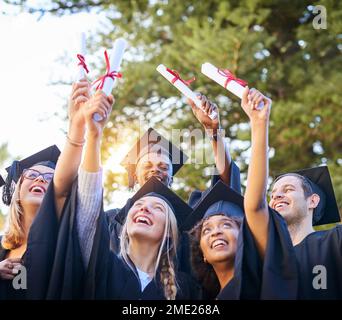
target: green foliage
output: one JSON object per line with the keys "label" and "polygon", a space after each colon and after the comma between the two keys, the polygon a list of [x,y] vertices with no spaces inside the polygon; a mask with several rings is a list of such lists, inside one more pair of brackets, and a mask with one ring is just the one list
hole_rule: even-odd
{"label": "green foliage", "polygon": [[2,166],[7,159],[8,159],[10,155],[7,148],[8,148],[8,144],[7,143],[3,143],[5,144],[0,145],[0,166]]}
{"label": "green foliage", "polygon": [[[113,39],[123,35],[130,41],[129,58],[122,64],[124,77],[117,89],[115,110],[111,119],[112,127],[107,127],[103,152],[106,158],[111,144],[119,141],[122,127],[135,129],[140,118],[157,129],[168,133],[173,128],[200,128],[189,107],[184,104],[178,92],[154,70],[160,62],[179,71],[183,78],[198,77],[192,87],[205,94],[219,105],[222,123],[231,141],[248,141],[250,137],[244,126],[238,126],[247,120],[240,107],[237,99],[200,73],[200,65],[207,61],[221,67],[226,67],[273,99],[270,133],[270,146],[276,151],[270,161],[270,175],[326,163],[330,168],[339,205],[342,208],[342,140],[341,136],[342,128],[342,93],[339,87],[342,82],[341,66],[342,34],[342,2],[337,0],[324,0],[317,2],[303,0],[291,1],[250,0],[164,1],[97,1],[55,1],[50,12],[60,14],[94,9],[106,10],[110,32],[101,35],[101,42],[92,46],[95,50],[98,45],[111,47]],[[184,167],[175,181],[181,186],[178,191],[184,197],[195,188],[204,188],[209,178],[203,177],[205,165],[189,165]],[[313,28],[313,6],[318,4],[326,7],[328,28],[319,30]],[[246,154],[249,144],[234,144],[235,148],[231,148],[233,158],[237,160],[243,173],[247,172]],[[124,180],[116,175],[110,175],[107,182],[107,187]]]}

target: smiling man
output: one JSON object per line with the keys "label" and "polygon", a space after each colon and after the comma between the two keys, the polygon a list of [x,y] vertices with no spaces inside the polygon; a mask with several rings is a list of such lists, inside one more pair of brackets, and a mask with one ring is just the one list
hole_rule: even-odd
{"label": "smiling man", "polygon": [[[187,157],[182,150],[177,147],[155,130],[153,128],[149,128],[127,154],[122,163],[128,172],[129,187],[132,188],[136,185],[142,186],[153,176],[170,188],[173,181],[173,177],[181,168],[186,161]],[[121,227],[124,222],[126,215],[124,211],[120,212],[121,208],[115,208],[106,212],[107,222],[109,226],[111,237],[111,247],[115,252],[119,252],[119,236],[121,232]]]}
{"label": "smiling man", "polygon": [[188,158],[182,151],[153,128],[149,128],[127,154],[121,164],[126,168],[128,174],[129,186],[131,189],[137,184],[141,187],[150,177],[154,176],[168,187],[170,187],[173,181],[173,177],[180,169],[187,160]]}
{"label": "smiling man", "polygon": [[278,212],[286,221],[291,239],[293,244],[299,270],[298,299],[342,299],[342,226],[339,225],[329,230],[315,231],[313,226],[335,223],[340,221],[339,213],[329,172],[327,166],[323,166],[279,176],[275,181],[271,193],[271,199],[269,205]]}

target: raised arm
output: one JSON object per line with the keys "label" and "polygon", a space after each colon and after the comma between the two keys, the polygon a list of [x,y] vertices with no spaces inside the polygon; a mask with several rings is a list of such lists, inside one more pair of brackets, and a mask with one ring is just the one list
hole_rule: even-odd
{"label": "raised arm", "polygon": [[69,127],[65,144],[57,163],[53,181],[54,185],[56,209],[59,216],[61,215],[62,209],[66,198],[71,188],[73,182],[77,174],[81,159],[84,141],[85,129],[85,122],[82,109],[90,97],[90,91],[89,93],[90,86],[87,80],[85,79],[73,84],[68,106]]}
{"label": "raised arm", "polygon": [[[210,138],[214,153],[216,167],[219,173],[221,180],[228,185],[230,185],[230,175],[231,157],[228,148],[225,143],[221,134],[219,111],[217,105],[208,100],[206,96],[199,94],[199,98],[201,99],[202,103],[203,111],[195,105],[193,101],[189,99],[187,101],[191,107],[195,116],[202,125]],[[208,116],[214,109],[218,114],[217,118],[213,120]]]}
{"label": "raised arm", "polygon": [[[90,258],[96,227],[96,222],[100,212],[102,204],[102,177],[100,149],[103,130],[112,108],[113,100],[112,96],[107,97],[103,92],[99,91],[85,104],[83,111],[87,129],[85,151],[78,178],[77,202],[76,217],[77,229],[80,246],[85,267],[87,267]],[[95,112],[101,115],[103,120],[99,122],[94,121],[92,117]]]}
{"label": "raised arm", "polygon": [[[114,99],[112,95],[107,97],[102,91],[97,91],[90,101],[86,105],[84,109],[84,117],[86,122],[87,132],[85,151],[84,158],[81,166],[85,171],[90,172],[98,172],[100,169],[100,154],[101,142],[103,130],[110,114],[112,109],[112,104],[114,103]],[[98,112],[102,117],[102,121],[97,122],[92,119],[94,112]]]}
{"label": "raised arm", "polygon": [[[248,170],[247,185],[245,195],[244,205],[247,222],[255,239],[260,254],[263,258],[267,247],[268,224],[269,218],[268,206],[266,197],[266,193],[268,174],[268,134],[269,118],[271,106],[271,100],[262,95],[260,92],[254,89],[249,90],[247,86],[244,91],[241,106],[250,119],[251,131],[251,157]],[[260,110],[256,108],[262,100],[265,106]]]}

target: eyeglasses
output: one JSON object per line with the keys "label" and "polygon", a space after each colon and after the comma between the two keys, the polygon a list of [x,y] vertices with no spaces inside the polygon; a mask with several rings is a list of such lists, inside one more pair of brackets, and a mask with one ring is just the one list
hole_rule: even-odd
{"label": "eyeglasses", "polygon": [[40,172],[36,170],[32,169],[24,169],[23,172],[23,177],[30,180],[34,180],[38,178],[40,176],[47,182],[48,182],[52,181],[54,173],[53,172],[43,173]]}

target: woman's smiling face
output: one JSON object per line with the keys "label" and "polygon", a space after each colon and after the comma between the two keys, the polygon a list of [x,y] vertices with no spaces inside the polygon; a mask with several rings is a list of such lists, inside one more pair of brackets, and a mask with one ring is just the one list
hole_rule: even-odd
{"label": "woman's smiling face", "polygon": [[234,259],[237,249],[237,241],[239,233],[239,227],[237,222],[224,215],[213,215],[204,221],[202,226],[200,242],[200,246],[204,257],[209,264],[213,264],[222,262]]}
{"label": "woman's smiling face", "polygon": [[19,196],[20,202],[23,207],[26,205],[40,205],[46,192],[48,187],[52,180],[54,172],[54,169],[41,165],[36,165],[24,171],[21,178],[21,183]]}
{"label": "woman's smiling face", "polygon": [[146,196],[136,201],[128,213],[127,231],[129,237],[141,237],[147,239],[154,242],[158,242],[162,241],[165,229],[168,206],[165,201],[157,197],[151,196]]}

